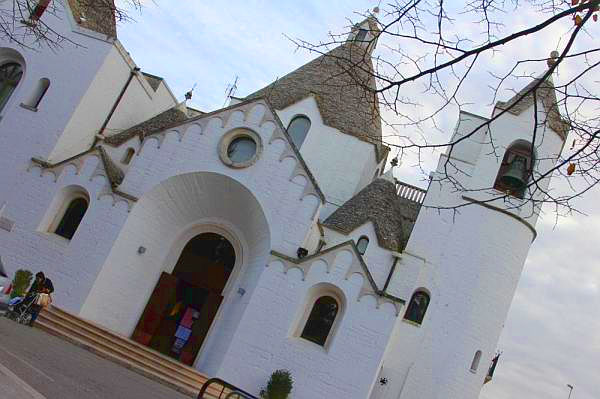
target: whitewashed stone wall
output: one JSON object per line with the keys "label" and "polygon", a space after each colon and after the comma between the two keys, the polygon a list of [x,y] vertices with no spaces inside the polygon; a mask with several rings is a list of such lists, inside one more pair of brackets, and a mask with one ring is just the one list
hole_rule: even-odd
{"label": "whitewashed stone wall", "polygon": [[[21,174],[28,166],[32,156],[47,158],[98,71],[110,51],[112,44],[90,31],[83,32],[72,19],[69,13],[58,7],[56,18],[49,13],[45,14],[45,23],[60,34],[81,45],[77,46],[65,43],[61,48],[54,50],[31,43],[34,49],[25,49],[7,41],[0,41],[0,61],[5,62],[19,58],[24,67],[24,75],[9,101],[0,114],[0,180],[5,188],[20,185]],[[20,106],[31,96],[41,78],[50,79],[50,87],[35,112]],[[9,190],[0,190],[0,205],[5,201]],[[0,7],[12,7],[12,4],[4,2]]]}
{"label": "whitewashed stone wall", "polygon": [[[399,319],[387,350],[380,375],[390,380],[387,386],[374,389],[371,398],[402,399],[473,399],[478,397],[491,361],[531,243],[535,236],[531,226],[535,226],[537,215],[529,216],[532,209],[506,209],[509,205],[493,202],[493,209],[475,204],[463,208],[455,215],[426,207],[449,206],[464,203],[465,199],[446,182],[439,183],[446,157],[442,156],[425,200],[425,207],[421,210],[405,252],[414,256],[405,257],[406,264],[398,268],[391,282],[391,290],[405,286],[409,280],[415,290],[423,287],[431,293],[431,302],[422,326],[416,326]],[[491,124],[495,142],[501,149],[499,158],[494,157],[487,148],[480,148],[489,139],[484,132],[479,132],[453,152],[453,160],[465,174],[454,174],[467,187],[479,188],[493,185],[505,148],[517,139],[531,140],[531,123],[533,116],[530,109],[517,116],[506,114]],[[539,158],[556,157],[562,146],[562,140],[555,132],[547,130],[543,142],[536,147]],[[455,138],[470,131],[481,122],[470,115],[462,115],[455,133]],[[483,354],[477,372],[470,371],[471,361],[479,349]],[[552,160],[539,162],[537,168],[542,172],[552,165]],[[474,194],[476,199],[489,199],[490,193]],[[521,220],[513,216],[524,215]]]}
{"label": "whitewashed stone wall", "polygon": [[308,97],[282,110],[276,111],[283,124],[286,128],[290,122],[296,115],[307,115],[311,121],[311,127],[302,146],[300,151],[325,194],[327,202],[320,216],[322,221],[340,206],[370,182],[378,166],[376,159],[375,146],[324,124],[314,97]]}
{"label": "whitewashed stone wall", "polygon": [[[293,267],[285,272],[289,265],[284,261],[273,258],[260,279],[217,376],[232,381],[236,381],[245,389],[256,394],[275,369],[283,368],[291,370],[295,382],[292,397],[300,399],[317,398],[366,398],[375,377],[396,318],[397,307],[388,302],[378,304],[374,295],[359,296],[366,281],[364,275],[356,274],[356,255],[346,246],[324,256],[309,260],[310,266],[305,275],[302,270]],[[343,292],[346,304],[339,324],[325,348],[298,337],[303,326],[299,324],[301,315],[313,306],[306,303],[311,287],[325,283],[333,285]],[[352,274],[348,275],[353,263]]]}

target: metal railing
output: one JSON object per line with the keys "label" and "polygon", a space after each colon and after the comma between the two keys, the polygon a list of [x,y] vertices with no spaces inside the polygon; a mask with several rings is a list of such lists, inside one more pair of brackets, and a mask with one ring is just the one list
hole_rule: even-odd
{"label": "metal railing", "polygon": [[426,190],[420,188],[400,181],[396,180],[396,191],[397,195],[403,198],[422,204],[424,200],[426,194]]}
{"label": "metal railing", "polygon": [[[251,394],[250,394],[219,378],[212,378],[204,383],[196,399],[259,399]],[[211,392],[207,392],[210,387],[212,387]]]}

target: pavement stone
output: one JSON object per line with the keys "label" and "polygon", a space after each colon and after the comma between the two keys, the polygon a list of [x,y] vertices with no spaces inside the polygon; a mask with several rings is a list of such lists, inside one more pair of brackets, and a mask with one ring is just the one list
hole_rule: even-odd
{"label": "pavement stone", "polygon": [[116,364],[40,330],[17,324],[5,318],[0,318],[0,364],[10,371],[0,374],[0,397],[8,399],[42,399],[34,396],[8,374],[12,374],[46,399],[189,399],[189,397]]}

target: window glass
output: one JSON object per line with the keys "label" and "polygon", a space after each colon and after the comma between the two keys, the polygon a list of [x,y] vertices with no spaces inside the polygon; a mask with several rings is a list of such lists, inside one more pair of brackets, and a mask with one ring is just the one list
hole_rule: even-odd
{"label": "window glass", "polygon": [[4,108],[10,97],[14,91],[22,77],[23,73],[22,67],[19,63],[9,62],[11,63],[6,63],[0,66],[0,111]]}
{"label": "window glass", "polygon": [[74,235],[86,212],[88,207],[88,201],[84,198],[75,198],[68,206],[60,222],[54,233],[70,240]]}
{"label": "window glass", "polygon": [[404,318],[419,324],[421,324],[424,318],[430,299],[428,294],[422,291],[418,291],[413,294],[410,302],[408,307]]}
{"label": "window glass", "polygon": [[322,346],[324,346],[332,327],[338,312],[338,303],[332,296],[322,296],[315,302],[302,332],[301,337]]}
{"label": "window glass", "polygon": [[288,127],[287,131],[296,147],[299,149],[302,145],[310,128],[311,124],[310,119],[305,116],[298,116],[293,118]]}
{"label": "window glass", "polygon": [[361,236],[363,237],[360,237],[357,243],[357,248],[359,253],[362,255],[365,253],[369,243],[369,241],[368,237],[364,236]]}
{"label": "window glass", "polygon": [[227,151],[227,155],[232,162],[237,163],[241,163],[246,162],[252,159],[256,153],[257,149],[257,146],[255,141],[249,137],[244,136],[233,139],[228,147]]}

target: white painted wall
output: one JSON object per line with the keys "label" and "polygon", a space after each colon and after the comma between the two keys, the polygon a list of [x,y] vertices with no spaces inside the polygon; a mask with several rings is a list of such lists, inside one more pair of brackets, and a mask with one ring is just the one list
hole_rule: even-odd
{"label": "white painted wall", "polygon": [[[316,398],[338,398],[359,399],[366,398],[375,377],[396,316],[395,306],[386,302],[379,307],[372,296],[359,296],[364,280],[358,275],[346,276],[351,264],[356,261],[354,254],[345,247],[332,254],[328,262],[321,258],[314,259],[305,278],[299,269],[293,268],[284,273],[283,262],[273,259],[262,274],[231,345],[217,375],[229,381],[235,381],[238,386],[255,394],[265,385],[271,373],[280,368],[290,369],[294,380],[293,398],[303,399]],[[312,286],[328,282],[344,292],[347,305],[338,326],[326,348],[300,338],[300,317],[306,309],[306,298]]]}
{"label": "white painted wall", "polygon": [[302,155],[325,195],[327,202],[319,218],[323,220],[361,189],[370,182],[377,167],[375,149],[374,145],[360,140],[353,136],[343,133],[336,129],[324,124],[315,99],[310,96],[282,110],[276,110],[285,128],[296,115],[306,115],[311,121],[311,127],[300,150]]}
{"label": "white painted wall", "polygon": [[[442,156],[425,200],[425,206],[420,213],[405,252],[425,259],[406,257],[406,264],[398,268],[391,282],[392,290],[411,284],[414,290],[423,287],[431,292],[431,302],[422,326],[415,326],[399,319],[386,353],[381,374],[390,381],[386,387],[374,390],[371,398],[402,399],[472,399],[477,398],[496,348],[497,342],[518,282],[534,233],[521,221],[500,211],[508,205],[496,204],[499,210],[473,205],[463,208],[455,215],[426,207],[457,205],[464,201],[460,193],[444,180],[440,182],[446,157]],[[464,148],[457,148],[453,155],[467,162],[452,160],[466,174],[453,174],[468,188],[492,187],[503,153],[496,159],[487,148],[490,139],[478,133],[473,139],[464,142]],[[517,117],[506,113],[490,126],[496,145],[505,148],[516,139],[530,139],[533,116],[530,109]],[[553,132],[548,132],[536,151],[543,157],[555,157],[562,147],[562,140]],[[468,132],[477,121],[467,115],[461,115],[461,123],[456,130],[456,136]],[[483,353],[479,368],[475,374],[469,370],[474,354],[478,349]],[[551,161],[537,164],[542,172]],[[522,210],[508,210],[512,214],[519,215]],[[535,225],[535,215],[526,220]]]}
{"label": "white painted wall", "polygon": [[[128,80],[135,64],[117,40],[111,48],[104,62],[98,71],[85,95],[79,103],[50,156],[50,161],[54,162],[62,160],[86,150],[90,147]],[[146,120],[176,105],[176,100],[162,83],[156,92],[152,89],[143,75],[138,72],[130,83],[125,94],[120,101],[106,129],[103,133],[106,136],[117,133]]]}
{"label": "white painted wall", "polygon": [[[24,63],[25,73],[10,101],[0,114],[0,180],[5,187],[19,185],[19,175],[28,165],[32,156],[47,158],[111,49],[112,44],[93,32],[79,28],[72,19],[70,14],[58,6],[55,16],[50,13],[45,13],[43,19],[48,26],[75,43],[63,42],[59,48],[51,49],[47,46],[29,43],[34,49],[24,48],[4,40],[0,41],[0,62],[12,60],[11,53],[20,53]],[[41,78],[49,78],[50,86],[36,112],[19,106],[31,96]],[[0,204],[8,193],[4,190],[0,190]],[[0,7],[12,7],[11,3],[3,2]]]}

